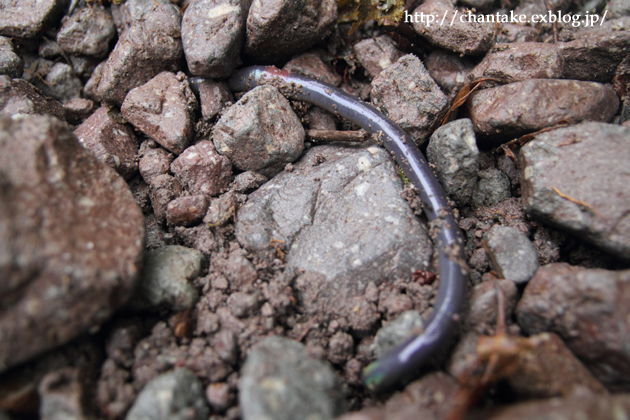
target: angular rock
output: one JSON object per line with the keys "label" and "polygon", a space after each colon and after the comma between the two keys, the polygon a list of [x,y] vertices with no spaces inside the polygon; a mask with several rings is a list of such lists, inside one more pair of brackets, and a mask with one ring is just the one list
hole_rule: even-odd
{"label": "angular rock", "polygon": [[65,112],[62,105],[56,100],[43,95],[40,90],[29,83],[21,79],[12,79],[8,76],[0,75],[0,115],[10,116],[18,113],[29,114],[41,114],[53,116],[61,120],[65,120]]}
{"label": "angular rock", "polygon": [[464,57],[460,57],[460,55],[442,50],[437,50],[428,55],[424,63],[430,75],[442,90],[449,95],[455,94],[462,87],[467,83],[469,72],[473,69],[474,64]]}
{"label": "angular rock", "polygon": [[166,213],[168,204],[182,193],[182,188],[178,180],[174,177],[168,174],[161,174],[153,178],[150,187],[151,191],[150,195],[150,199],[156,219],[160,222],[164,222],[166,218]]}
{"label": "angular rock", "polygon": [[616,18],[630,15],[630,3],[626,0],[611,0],[607,5],[603,12],[608,12],[605,14],[611,18]]}
{"label": "angular rock", "polygon": [[266,418],[285,420],[315,418],[323,420],[330,420],[343,413],[345,404],[338,379],[331,367],[322,361],[313,359],[306,354],[304,345],[292,340],[276,336],[264,338],[258,345],[249,352],[241,373],[240,392],[239,397],[243,420],[252,420]]}
{"label": "angular rock", "polygon": [[41,402],[39,415],[42,420],[54,420],[58,419],[79,420],[84,420],[88,419],[89,408],[86,403],[88,399],[84,390],[90,385],[85,383],[85,378],[81,378],[79,370],[75,368],[64,368],[50,372],[44,376],[38,386],[38,392]]}
{"label": "angular rock", "polygon": [[341,85],[342,77],[337,74],[325,63],[317,52],[310,52],[299,55],[288,62],[283,68],[285,70],[292,73],[296,73],[317,79],[335,86]]}
{"label": "angular rock", "polygon": [[[458,10],[454,8],[451,2],[447,0],[427,0],[415,9],[413,15],[413,27],[418,34],[426,38],[432,43],[447,50],[467,55],[479,55],[488,51],[492,45],[494,33],[494,25],[486,22],[482,23],[476,22],[461,21],[455,14]],[[425,15],[437,16],[436,21],[430,23]],[[438,22],[444,17],[450,23],[442,25]],[[424,15],[424,19],[420,18]]]}
{"label": "angular rock", "polygon": [[110,50],[110,42],[116,34],[116,29],[111,15],[108,10],[99,5],[94,5],[89,7],[84,7],[76,11],[64,21],[57,35],[57,43],[65,52],[73,54],[101,57],[105,56]]}
{"label": "angular rock", "polygon": [[48,28],[55,25],[55,21],[63,11],[67,4],[66,0],[4,0],[2,6],[2,13],[0,13],[0,35],[8,37],[21,38],[33,38],[39,35],[43,31]]}
{"label": "angular rock", "polygon": [[371,96],[373,104],[408,133],[416,143],[421,143],[428,135],[428,129],[446,108],[448,104],[448,100],[434,81],[422,63],[416,56],[408,54],[380,73],[372,82]]}
{"label": "angular rock", "polygon": [[128,0],[123,3],[117,4],[112,2],[110,9],[115,25],[119,35],[120,36],[128,29],[134,20],[142,19],[143,15],[152,11],[154,6],[159,4],[164,5],[171,4],[170,0]]}
{"label": "angular rock", "polygon": [[65,63],[59,62],[54,64],[43,80],[36,79],[33,83],[47,96],[53,97],[63,103],[80,96],[81,91],[83,84],[79,77],[75,74],[71,66]]}
{"label": "angular rock", "polygon": [[216,195],[226,190],[231,180],[232,174],[230,161],[224,156],[218,155],[212,142],[203,140],[188,148],[176,159],[171,164],[171,171],[179,181],[183,187],[193,194],[202,194],[209,198]]}
{"label": "angular rock", "polygon": [[166,214],[166,219],[168,223],[177,226],[192,226],[201,222],[208,208],[208,201],[204,195],[196,195],[192,196],[188,196],[180,197],[172,201],[167,205]]}
{"label": "angular rock", "polygon": [[9,38],[7,38],[0,36],[0,75],[8,75],[9,77],[18,78],[22,76],[24,63],[21,57],[15,53],[13,46]]}
{"label": "angular rock", "polygon": [[252,171],[246,171],[248,172],[243,172],[235,176],[233,186],[233,191],[241,193],[248,193],[256,189],[266,182],[267,182],[268,178],[263,175],[257,173]]}
{"label": "angular rock", "polygon": [[567,231],[626,261],[630,261],[630,193],[627,187],[630,180],[630,175],[626,169],[630,156],[630,128],[600,123],[584,123],[579,125],[558,129],[537,135],[535,139],[523,147],[519,155],[523,204],[527,212],[544,221]]}
{"label": "angular rock", "polygon": [[82,144],[100,161],[115,170],[126,179],[131,178],[137,170],[136,154],[139,146],[133,130],[129,125],[123,124],[113,111],[109,111],[107,107],[101,107],[76,129],[74,133]]}
{"label": "angular rock", "polygon": [[139,394],[134,404],[126,416],[126,420],[207,420],[209,412],[204,395],[203,387],[199,379],[188,368],[181,368],[161,375],[150,381]]}
{"label": "angular rock", "polygon": [[195,75],[208,78],[224,78],[230,75],[240,63],[240,53],[245,37],[245,22],[250,2],[246,0],[200,0],[189,5],[184,14],[182,21],[182,39],[185,56],[190,72]]}
{"label": "angular rock", "polygon": [[75,98],[68,101],[63,105],[65,113],[66,120],[72,124],[78,125],[84,122],[94,111],[95,105],[93,101],[89,99],[79,98]]}
{"label": "angular rock", "polygon": [[382,35],[377,37],[365,39],[355,44],[353,48],[356,57],[371,78],[377,77],[379,73],[394,63],[405,54],[401,51],[397,49],[390,37]]}
{"label": "angular rock", "polygon": [[531,42],[536,42],[540,41],[540,35],[536,28],[529,26],[524,26],[519,24],[505,23],[501,23],[501,31],[497,34],[495,42],[498,43],[508,43]]}
{"label": "angular rock", "polygon": [[489,168],[479,172],[478,174],[479,178],[472,195],[472,204],[477,207],[490,206],[498,203],[507,199],[511,196],[510,191],[510,182],[506,175],[497,169],[493,168]]}
{"label": "angular rock", "polygon": [[477,174],[479,167],[479,153],[476,143],[472,122],[468,119],[460,119],[448,123],[436,130],[432,135],[427,148],[427,160],[435,167],[439,181],[447,195],[458,205],[465,205],[470,203],[476,184]]}
{"label": "angular rock", "polygon": [[423,331],[424,323],[418,311],[411,310],[403,313],[379,329],[374,339],[375,352],[377,357],[383,357],[387,352],[403,342],[415,331]]}
{"label": "angular rock", "polygon": [[470,295],[468,312],[464,317],[464,323],[467,329],[470,329],[477,334],[494,334],[497,321],[498,311],[498,301],[497,292],[500,291],[503,295],[505,320],[504,318],[503,322],[509,323],[516,305],[518,296],[518,291],[514,282],[502,280],[491,280],[489,281],[484,281],[474,286]]}
{"label": "angular rock", "polygon": [[416,269],[427,269],[432,250],[425,227],[415,218],[408,204],[401,196],[401,183],[388,153],[377,147],[351,149],[328,146],[312,147],[294,167],[293,172],[283,172],[252,193],[237,214],[236,235],[239,242],[248,250],[263,253],[272,250],[273,241],[280,241],[286,254],[288,267],[321,274],[320,284],[313,287],[319,299],[327,300],[333,307],[336,301],[362,295],[368,283],[379,283],[389,278],[408,278]]}
{"label": "angular rock", "polygon": [[125,119],[168,150],[178,155],[188,146],[194,134],[193,114],[196,108],[196,100],[183,73],[176,74],[168,72],[162,72],[143,85],[131,90],[126,96],[121,108],[121,112]]}
{"label": "angular rock", "polygon": [[229,158],[233,165],[243,171],[256,171],[267,177],[272,177],[283,169],[287,163],[291,163],[299,157],[303,150],[305,133],[300,121],[291,108],[290,104],[279,92],[274,86],[260,86],[247,93],[224,113],[215,126],[213,132],[213,140],[217,150],[220,154]]}
{"label": "angular rock", "polygon": [[93,100],[97,102],[101,102],[96,92],[103,68],[104,68],[107,61],[104,61],[96,65],[91,75],[85,85],[83,91],[85,97]]}
{"label": "angular rock", "polygon": [[196,250],[176,245],[171,245],[145,252],[145,264],[135,293],[128,306],[135,310],[153,310],[167,308],[175,312],[183,311],[194,306],[197,300],[197,292],[191,282],[200,275],[205,258],[203,254]]}
{"label": "angular rock", "polygon": [[630,328],[627,322],[618,321],[628,319],[630,312],[628,303],[630,294],[630,270],[614,271],[573,267],[564,263],[555,263],[541,267],[525,289],[523,296],[517,307],[517,315],[519,324],[527,334],[536,334],[542,332],[554,332],[564,340],[571,351],[582,360],[593,374],[610,389],[630,389]]}
{"label": "angular rock", "polygon": [[269,3],[256,1],[252,4],[247,18],[245,50],[246,54],[254,58],[257,62],[266,63],[277,61],[307,50],[316,43],[321,41],[331,32],[337,19],[337,6],[334,0],[307,0],[298,2],[286,0]]}
{"label": "angular rock", "polygon": [[516,283],[524,283],[530,280],[538,268],[539,264],[538,256],[536,250],[530,240],[522,233],[515,228],[507,226],[495,225],[483,236],[486,244],[492,267],[501,278],[510,280]]}
{"label": "angular rock", "polygon": [[174,158],[173,154],[159,147],[145,151],[138,165],[140,173],[145,182],[150,185],[157,176],[168,173],[171,164]]}
{"label": "angular rock", "polygon": [[592,82],[585,82],[570,80],[555,80],[533,79],[474,92],[466,102],[477,134],[488,138],[483,143],[491,142],[496,139],[512,138],[563,122],[578,122],[585,120],[607,122],[614,116],[619,105],[619,98],[610,86]]}
{"label": "angular rock", "polygon": [[226,105],[234,102],[234,98],[231,92],[225,83],[208,79],[202,82],[199,86],[199,100],[201,108],[202,117],[204,121],[209,121],[222,111]]}
{"label": "angular rock", "polygon": [[116,46],[103,67],[96,91],[97,96],[106,102],[120,105],[129,91],[134,88],[142,85],[158,74],[163,71],[177,71],[183,52],[181,40],[181,19],[178,8],[170,4],[166,5],[155,3],[139,19],[133,20],[129,28],[121,34]]}
{"label": "angular rock", "polygon": [[25,116],[0,120],[0,243],[0,335],[4,338],[0,350],[0,371],[68,341],[80,334],[103,323],[129,297],[138,274],[144,237],[144,219],[124,180],[85,150],[66,125],[53,118],[40,116]]}

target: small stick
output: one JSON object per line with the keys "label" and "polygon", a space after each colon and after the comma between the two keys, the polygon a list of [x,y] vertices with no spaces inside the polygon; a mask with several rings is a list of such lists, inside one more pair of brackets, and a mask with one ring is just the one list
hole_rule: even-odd
{"label": "small stick", "polygon": [[326,130],[312,130],[306,130],[306,134],[309,140],[313,142],[321,143],[344,142],[363,142],[367,140],[369,136],[367,132],[363,131],[348,131]]}

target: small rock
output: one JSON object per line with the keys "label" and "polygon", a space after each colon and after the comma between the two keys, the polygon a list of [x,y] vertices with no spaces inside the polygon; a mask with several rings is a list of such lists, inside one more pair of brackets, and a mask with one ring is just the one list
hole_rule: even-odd
{"label": "small rock", "polygon": [[606,7],[602,13],[606,13],[606,16],[612,18],[616,18],[630,15],[630,3],[626,0],[611,0],[606,6]]}
{"label": "small rock", "polygon": [[205,196],[201,195],[196,195],[194,196],[187,196],[176,198],[167,205],[166,214],[166,219],[168,223],[177,226],[192,226],[198,224],[203,218],[208,208],[208,202]]}
{"label": "small rock", "polygon": [[285,70],[292,73],[300,74],[317,79],[337,87],[342,81],[342,77],[337,74],[326,64],[322,60],[320,54],[313,52],[309,52],[298,56],[289,61],[283,68]]}
{"label": "small rock", "polygon": [[578,122],[584,120],[607,122],[614,116],[619,105],[619,98],[610,86],[592,82],[584,82],[572,80],[557,80],[533,79],[478,91],[472,94],[467,101],[469,111],[478,137],[486,137],[482,144],[491,144],[491,140],[512,138],[566,121]]}
{"label": "small rock", "polygon": [[116,29],[111,15],[108,10],[99,4],[81,8],[76,11],[64,21],[57,35],[57,43],[65,52],[73,54],[101,57],[105,56],[110,50],[110,42],[116,34]]}
{"label": "small rock", "polygon": [[247,171],[239,174],[234,178],[233,189],[236,192],[243,193],[247,193],[251,192],[259,187],[266,182],[267,182],[268,178],[263,175],[256,172],[251,171]]}
{"label": "small rock", "polygon": [[268,177],[272,177],[283,169],[286,164],[295,161],[303,151],[305,133],[300,121],[291,108],[290,104],[279,92],[274,86],[260,86],[247,93],[234,105],[225,112],[215,126],[213,132],[213,140],[218,152],[230,159],[233,165],[243,171],[256,171]]}
{"label": "small rock", "polygon": [[17,114],[40,114],[53,116],[61,120],[65,120],[65,112],[62,105],[56,100],[43,95],[41,91],[28,82],[21,79],[13,79],[4,75],[0,75],[0,115],[9,116]]}
{"label": "small rock", "polygon": [[144,420],[148,419],[157,420],[207,420],[209,413],[205,400],[202,384],[192,372],[186,368],[182,368],[160,375],[149,382],[139,394],[134,404],[126,416],[126,420]]}
{"label": "small rock", "polygon": [[579,125],[558,129],[537,135],[535,139],[523,147],[519,155],[519,166],[521,170],[522,201],[526,211],[537,218],[568,231],[625,261],[630,261],[630,192],[627,187],[630,182],[630,176],[625,169],[630,158],[630,128],[600,123],[584,123]]}
{"label": "small rock", "polygon": [[83,84],[79,77],[75,74],[71,66],[65,63],[57,62],[46,75],[43,81],[38,79],[33,82],[47,96],[53,97],[63,103],[75,98],[79,98]]}
{"label": "small rock", "polygon": [[468,312],[464,317],[464,322],[467,328],[472,330],[477,334],[494,334],[498,315],[498,301],[497,292],[499,291],[503,294],[504,310],[505,318],[501,322],[509,323],[517,303],[518,291],[514,282],[503,280],[492,280],[490,281],[484,281],[474,286],[470,295]]}
{"label": "small rock", "polygon": [[193,194],[202,194],[209,198],[218,194],[227,189],[232,177],[232,173],[230,161],[224,156],[219,155],[216,151],[212,142],[203,140],[188,148],[177,158],[171,163],[171,171],[179,181],[181,185]]}
{"label": "small rock", "polygon": [[29,359],[38,354],[67,342],[80,334],[101,325],[125,302],[133,289],[138,275],[144,236],[144,219],[126,183],[112,170],[97,160],[79,142],[66,124],[49,116],[23,116],[0,119],[0,244],[12,244],[10,248],[0,245],[0,294],[3,298],[0,307],[0,335],[4,338],[0,350],[0,371]]}
{"label": "small rock", "polygon": [[610,389],[630,389],[630,350],[630,327],[628,323],[618,321],[627,319],[630,315],[630,306],[627,298],[630,294],[630,270],[614,271],[573,267],[563,262],[541,266],[527,286],[517,308],[517,316],[519,324],[527,334],[533,335],[542,332],[555,332],[565,341],[572,352],[581,359],[595,376]]}
{"label": "small rock", "polygon": [[178,180],[169,174],[162,174],[154,177],[151,182],[150,187],[151,191],[150,196],[151,204],[153,208],[154,214],[157,220],[162,224],[166,219],[166,213],[168,204],[182,193],[182,188]]}
{"label": "small rock", "polygon": [[333,131],[337,130],[337,126],[335,118],[332,114],[316,106],[309,108],[304,119],[306,124],[310,129],[317,130],[328,130]]}
{"label": "small rock", "polygon": [[387,68],[394,63],[405,54],[401,51],[397,49],[390,37],[382,35],[377,37],[365,39],[355,44],[353,48],[356,57],[371,78],[374,78],[379,75],[381,71]]}
{"label": "small rock", "polygon": [[80,371],[76,368],[64,368],[52,371],[44,376],[38,386],[38,392],[40,400],[40,418],[43,420],[56,420],[60,419],[71,420],[84,420],[88,419],[89,408],[85,405],[87,398],[85,394],[85,390],[89,384],[86,384],[84,378],[80,378]]}
{"label": "small rock", "polygon": [[478,207],[485,206],[490,206],[505,200],[511,196],[510,191],[510,183],[508,177],[496,168],[489,168],[478,172],[479,179],[473,192],[472,201],[473,205]]}
{"label": "small rock", "polygon": [[138,150],[138,142],[131,127],[120,122],[120,118],[115,115],[114,111],[110,111],[105,107],[101,107],[76,129],[74,133],[82,144],[99,160],[118,172],[126,179],[130,179],[137,170],[136,154]]}
{"label": "small rock", "polygon": [[63,105],[66,119],[69,123],[73,124],[78,125],[84,122],[94,111],[95,105],[93,101],[88,99],[80,98],[75,98],[68,101]]}
{"label": "small rock", "polygon": [[22,76],[24,63],[21,57],[15,53],[13,46],[10,39],[0,36],[0,75],[7,75],[13,78],[18,78]]}
{"label": "small rock", "polygon": [[97,94],[97,90],[98,84],[100,80],[103,68],[105,67],[106,61],[103,61],[96,66],[88,80],[85,84],[83,91],[85,97],[93,100],[96,102],[101,102]]}
{"label": "small rock", "polygon": [[139,310],[168,308],[173,311],[182,311],[193,307],[197,300],[197,293],[191,282],[200,275],[205,258],[203,254],[196,250],[176,245],[171,245],[145,252],[145,265],[143,269],[137,290],[128,306],[135,310]]}
{"label": "small rock", "polygon": [[539,264],[537,252],[530,240],[522,233],[513,227],[494,225],[484,236],[492,267],[501,278],[510,280],[516,283],[524,283],[530,280],[538,268]]}
{"label": "small rock", "polygon": [[152,11],[155,5],[166,5],[171,4],[170,0],[128,0],[123,3],[118,4],[114,3],[111,4],[110,9],[117,31],[120,37],[128,29],[135,20],[142,19],[143,15]]}
{"label": "small rock", "polygon": [[141,176],[147,184],[151,184],[155,177],[166,173],[170,170],[170,166],[174,158],[173,154],[172,154],[160,147],[156,147],[145,151],[140,160],[138,165]]}
{"label": "small rock", "polygon": [[34,38],[39,35],[45,30],[56,24],[56,19],[62,14],[67,2],[63,0],[3,0],[2,7],[2,13],[0,13],[0,35],[12,38]]}
{"label": "small rock", "polygon": [[439,128],[432,135],[427,150],[427,160],[436,167],[438,178],[447,195],[458,205],[465,205],[470,203],[476,184],[477,174],[479,167],[479,153],[476,143],[472,122],[468,119],[461,119],[450,122]]}
{"label": "small rock", "polygon": [[225,276],[228,279],[231,290],[238,290],[249,285],[253,284],[258,277],[257,271],[251,262],[246,258],[245,253],[242,249],[231,251],[227,259],[214,259],[213,263]]}
{"label": "small rock", "polygon": [[203,121],[209,121],[222,111],[226,105],[234,102],[234,98],[231,92],[225,83],[223,82],[206,79],[199,86],[199,96]]}
{"label": "small rock", "polygon": [[[427,0],[414,10],[413,23],[414,30],[420,35],[426,38],[432,43],[447,50],[466,55],[477,55],[485,53],[491,48],[494,34],[494,25],[489,23],[469,22],[458,18],[452,19],[458,11],[448,0]],[[441,25],[438,21],[429,22],[427,18],[422,19],[423,16],[431,15],[439,20],[445,16],[448,21],[453,23],[448,25]]]}
{"label": "small rock", "polygon": [[230,388],[229,384],[223,382],[221,383],[213,383],[209,385],[206,389],[206,398],[212,410],[216,412],[223,412],[233,404],[234,396]]}
{"label": "small rock", "polygon": [[448,106],[448,100],[430,76],[423,64],[416,56],[410,54],[403,57],[383,71],[372,82],[371,96],[373,104],[408,133],[416,143],[421,143],[428,135],[428,129]]}
{"label": "small rock", "polygon": [[235,194],[228,192],[217,198],[212,199],[206,214],[203,218],[203,222],[211,227],[223,226],[230,220],[233,218],[237,209],[237,203]]}
{"label": "small rock", "polygon": [[245,20],[250,2],[246,0],[202,0],[192,3],[186,8],[182,21],[182,38],[184,51],[189,70],[192,74],[208,78],[224,78],[230,75],[240,63],[240,53],[245,37]]}
{"label": "small rock", "polygon": [[375,349],[377,357],[381,357],[397,346],[401,344],[416,331],[423,331],[424,323],[418,311],[410,310],[403,313],[396,318],[380,328],[375,337],[374,341]]}
{"label": "small rock", "polygon": [[305,353],[305,346],[295,341],[277,336],[265,338],[249,352],[241,373],[239,400],[244,420],[252,420],[264,418],[272,418],[276,420],[312,419],[330,420],[343,413],[345,404],[338,379],[331,367],[322,361],[313,359]]}
{"label": "small rock", "polygon": [[354,341],[351,335],[341,331],[339,331],[330,338],[328,353],[327,355],[329,360],[334,364],[341,365],[346,362],[352,357],[354,348]]}
{"label": "small rock", "polygon": [[183,73],[174,74],[169,72],[162,72],[143,85],[131,90],[126,96],[121,108],[122,115],[133,125],[168,150],[178,155],[188,146],[194,134],[193,115],[196,108],[196,100]]}
{"label": "small rock", "polygon": [[105,349],[107,357],[115,362],[119,365],[126,368],[131,368],[134,361],[134,350],[137,344],[143,336],[143,331],[139,322],[135,320],[124,320],[115,322],[105,344]]}
{"label": "small rock", "polygon": [[540,41],[540,34],[534,27],[508,23],[501,23],[501,30],[497,35],[495,44],[502,43],[536,42]]}
{"label": "small rock", "polygon": [[288,0],[283,0],[271,3],[253,2],[247,17],[245,52],[259,62],[267,63],[283,59],[307,50],[316,43],[326,38],[333,28],[337,19],[337,6],[334,0],[307,0],[299,2]]}
{"label": "small rock", "polygon": [[429,54],[425,62],[426,67],[430,75],[442,90],[449,95],[456,94],[466,83],[469,74],[475,65],[468,59],[457,54],[442,50],[437,50]]}
{"label": "small rock", "polygon": [[155,2],[139,19],[133,20],[130,27],[121,34],[116,46],[102,69],[96,93],[103,101],[118,105],[122,104],[127,93],[132,89],[142,85],[158,74],[163,71],[176,71],[183,54],[181,39],[181,19],[178,8],[172,5],[159,4]]}
{"label": "small rock", "polygon": [[255,313],[258,308],[260,307],[260,303],[257,294],[249,294],[240,292],[236,292],[229,295],[227,301],[227,305],[230,309],[233,315],[238,318],[243,318],[251,315]]}

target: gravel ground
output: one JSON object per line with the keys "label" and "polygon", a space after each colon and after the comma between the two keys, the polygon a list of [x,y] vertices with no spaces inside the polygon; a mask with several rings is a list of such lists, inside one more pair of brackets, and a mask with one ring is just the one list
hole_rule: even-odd
{"label": "gravel ground", "polygon": [[[0,419],[344,419],[614,419],[630,417],[630,111],[630,1],[588,1],[406,0],[406,16],[468,16],[468,7],[500,21],[431,23],[426,18],[384,27],[369,21],[350,34],[350,23],[339,23],[334,0],[274,1],[222,0],[168,1],[5,0],[0,6]],[[271,64],[327,82],[372,104],[407,131],[424,153],[449,197],[464,236],[469,282],[467,302],[451,345],[393,389],[374,395],[362,386],[362,369],[410,335],[421,332],[432,310],[439,282],[434,241],[417,195],[378,141],[320,141],[322,136],[364,138],[352,124],[309,104],[286,99],[274,86],[262,86],[245,93],[231,92],[223,80],[244,65]],[[557,16],[572,16],[571,23],[550,21]],[[207,79],[201,83],[188,83],[191,75]],[[508,19],[522,15],[530,24]]]}

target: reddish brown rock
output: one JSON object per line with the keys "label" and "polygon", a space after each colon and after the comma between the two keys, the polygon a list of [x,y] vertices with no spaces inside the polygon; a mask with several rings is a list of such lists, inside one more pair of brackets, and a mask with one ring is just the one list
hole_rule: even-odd
{"label": "reddish brown rock", "polygon": [[426,68],[431,76],[442,90],[449,95],[454,94],[467,82],[469,73],[473,68],[473,63],[467,59],[456,54],[441,50],[431,52],[425,61]]}
{"label": "reddish brown rock", "polygon": [[8,76],[0,75],[0,115],[4,115],[8,116],[19,113],[30,114],[44,114],[56,117],[61,120],[65,120],[65,113],[63,107],[57,100],[44,96],[41,91],[29,83],[21,79],[12,79]]}
{"label": "reddish brown rock", "polygon": [[167,222],[176,226],[192,226],[201,222],[208,208],[208,201],[204,195],[197,195],[193,196],[188,196],[180,197],[172,201],[167,205],[166,214],[166,218]]}
{"label": "reddish brown rock", "polygon": [[95,105],[93,101],[89,99],[79,98],[75,98],[70,100],[63,105],[65,113],[66,118],[69,123],[77,125],[85,121],[94,111]]}
{"label": "reddish brown rock", "polygon": [[176,177],[184,188],[193,194],[202,194],[209,198],[218,194],[227,189],[232,177],[232,173],[230,161],[226,157],[219,155],[216,151],[212,142],[204,140],[188,148],[176,159],[171,163],[171,171]]}
{"label": "reddish brown rock", "polygon": [[122,115],[132,124],[171,152],[179,154],[188,146],[194,133],[193,116],[196,106],[196,100],[183,73],[174,74],[169,72],[162,72],[143,85],[132,90],[127,94],[121,108]]}
{"label": "reddish brown rock", "polygon": [[116,31],[112,17],[108,10],[99,5],[93,5],[93,7],[84,7],[75,12],[65,20],[57,35],[57,43],[65,52],[75,54],[102,57],[108,53],[110,48],[109,44],[112,39],[116,35]]}
{"label": "reddish brown rock", "polygon": [[24,38],[32,38],[38,35],[44,30],[55,24],[55,21],[63,11],[66,6],[65,2],[61,0],[4,0],[2,3],[2,11],[0,14],[0,34],[7,37]]}
{"label": "reddish brown rock", "polygon": [[610,86],[592,82],[565,80],[533,79],[474,92],[469,98],[467,104],[477,137],[486,136],[485,142],[501,139],[510,139],[532,131],[536,131],[563,122],[579,122],[583,120],[608,122],[616,113],[619,103],[616,93]]}
{"label": "reddish brown rock", "polygon": [[342,79],[338,74],[334,73],[332,69],[323,61],[318,53],[314,52],[310,52],[298,56],[289,61],[283,68],[285,70],[292,73],[300,74],[317,79],[337,87],[341,83]]}
{"label": "reddish brown rock", "polygon": [[75,134],[83,145],[100,161],[114,169],[126,179],[130,179],[137,170],[136,155],[139,145],[131,127],[122,123],[120,117],[116,116],[115,111],[110,111],[105,106],[99,109],[75,130]]}
{"label": "reddish brown rock", "polygon": [[172,154],[160,147],[155,148],[151,148],[145,151],[144,152],[139,162],[139,170],[142,177],[147,184],[151,184],[156,177],[160,175],[165,174],[169,171],[171,162],[174,158],[173,154]]}
{"label": "reddish brown rock", "polygon": [[167,174],[161,174],[153,178],[150,187],[151,191],[150,196],[151,204],[153,208],[156,219],[161,222],[164,222],[166,218],[166,212],[168,204],[169,203],[180,195],[182,191],[182,187],[177,179],[171,175]]}
{"label": "reddish brown rock", "polygon": [[390,37],[383,35],[377,37],[365,39],[355,44],[353,48],[358,61],[359,61],[370,77],[374,78],[382,71],[394,63],[405,54],[397,49]]}
{"label": "reddish brown rock", "polygon": [[206,79],[199,86],[199,99],[201,107],[202,118],[206,121],[210,121],[229,104],[234,103],[234,98],[227,85],[223,82]]}
{"label": "reddish brown rock", "polygon": [[27,360],[38,354],[64,343],[89,329],[98,327],[128,298],[135,284],[143,247],[144,225],[142,214],[123,179],[84,149],[66,125],[49,117],[28,117],[0,120],[0,196],[0,296],[0,335],[4,338],[0,350],[0,371]]}

